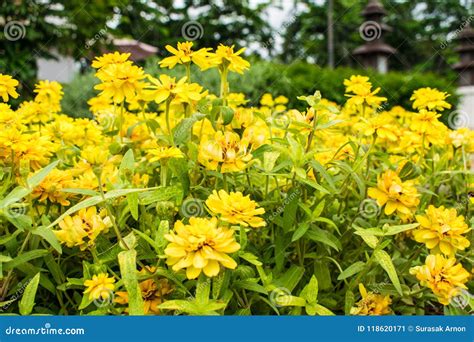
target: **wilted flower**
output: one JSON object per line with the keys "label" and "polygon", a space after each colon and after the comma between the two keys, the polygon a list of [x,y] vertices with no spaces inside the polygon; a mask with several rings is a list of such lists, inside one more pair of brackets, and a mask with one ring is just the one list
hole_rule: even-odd
{"label": "wilted flower", "polygon": [[367,291],[362,283],[360,283],[359,288],[362,298],[359,302],[356,303],[356,306],[351,308],[350,313],[352,315],[387,315],[392,313],[390,307],[391,301],[390,296],[386,296]]}

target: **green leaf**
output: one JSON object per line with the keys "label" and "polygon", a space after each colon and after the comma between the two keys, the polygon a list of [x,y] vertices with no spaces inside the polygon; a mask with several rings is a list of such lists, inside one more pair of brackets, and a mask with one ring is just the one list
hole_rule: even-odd
{"label": "green leaf", "polygon": [[[104,198],[101,196],[95,196],[84,200],[73,206],[66,211],[46,228],[51,228],[63,220],[65,216],[71,215],[82,209],[90,207],[98,204],[104,202]],[[104,196],[106,200],[114,199],[120,197],[125,196],[132,193],[137,193],[150,192],[154,190],[158,189],[158,187],[152,187],[154,188],[140,189],[137,188],[133,189],[120,189],[108,191]]]}
{"label": "green leaf", "polygon": [[288,306],[297,306],[302,307],[306,306],[306,300],[300,297],[288,295],[279,295],[274,298],[274,301],[277,305],[285,307]]}
{"label": "green leaf", "polygon": [[139,286],[137,278],[136,263],[136,256],[137,252],[134,250],[128,250],[122,252],[118,254],[118,260],[121,274],[124,285],[128,293],[129,301],[129,315],[143,315],[144,313],[143,300],[141,290]]}
{"label": "green leaf", "polygon": [[330,316],[334,315],[334,313],[325,307],[321,305],[317,304],[315,306],[316,315],[317,314],[321,316]]}
{"label": "green leaf", "polygon": [[291,241],[294,242],[298,240],[305,235],[305,234],[309,228],[309,223],[305,222],[306,223],[301,223],[293,234],[292,239]]}
{"label": "green leaf", "polygon": [[239,280],[241,281],[236,281],[231,284],[237,288],[240,288],[251,291],[264,294],[264,295],[268,295],[268,291],[262,285],[258,284],[254,281],[248,280]]}
{"label": "green leaf", "polygon": [[243,259],[252,264],[256,266],[262,266],[262,262],[259,261],[257,256],[256,256],[251,253],[247,252],[238,253],[240,254],[238,255]]}
{"label": "green leaf", "polygon": [[397,273],[390,256],[388,253],[383,250],[379,250],[377,249],[375,250],[374,251],[374,255],[377,261],[387,273],[390,279],[400,295],[402,295],[402,290],[400,282]]}
{"label": "green leaf", "polygon": [[42,182],[47,175],[58,165],[59,161],[55,161],[37,172],[35,174],[28,178],[27,183],[29,187],[31,190]]}
{"label": "green leaf", "polygon": [[129,149],[125,154],[122,159],[119,169],[119,170],[122,174],[127,173],[132,173],[135,167],[135,163],[134,154],[132,149]]}
{"label": "green leaf", "polygon": [[313,275],[310,280],[309,282],[302,291],[300,295],[300,296],[304,298],[308,303],[315,304],[317,303],[318,291],[319,290],[318,286],[318,282],[317,277]]}
{"label": "green leaf", "polygon": [[319,202],[315,209],[313,211],[311,216],[313,220],[319,217],[321,214],[324,208],[325,204],[325,200],[321,200],[323,201]]}
{"label": "green leaf", "polygon": [[296,215],[298,207],[298,202],[300,198],[300,189],[291,188],[287,196],[284,200],[283,224],[284,232],[290,231],[292,227],[296,220]]}
{"label": "green leaf", "polygon": [[325,179],[329,186],[332,194],[338,193],[333,178],[319,162],[315,160],[310,160],[310,164],[313,168],[315,172],[319,173]]}
{"label": "green leaf", "polygon": [[206,117],[206,114],[196,113],[189,118],[185,118],[179,122],[173,130],[174,142],[179,145],[189,140],[191,136],[191,130],[194,124],[198,121]]}
{"label": "green leaf", "polygon": [[131,193],[126,196],[127,198],[127,203],[130,210],[130,212],[133,218],[137,221],[138,219],[138,197],[137,193]]}
{"label": "green leaf", "polygon": [[49,251],[44,249],[38,249],[36,250],[28,251],[16,257],[12,260],[4,264],[4,270],[8,270],[13,269],[31,260],[42,257],[45,255],[49,253]]}
{"label": "green leaf", "polygon": [[13,259],[9,256],[3,255],[0,255],[0,263],[3,263],[11,261]]}
{"label": "green leaf", "polygon": [[37,273],[29,282],[24,291],[23,294],[22,298],[19,304],[19,310],[21,315],[27,315],[31,314],[32,311],[35,304],[35,299],[38,286],[40,278],[40,273]]}
{"label": "green leaf", "polygon": [[184,300],[168,300],[158,306],[159,309],[168,310],[176,310],[191,314],[196,312],[197,308],[195,304],[191,302]]}
{"label": "green leaf", "polygon": [[365,265],[365,263],[361,261],[358,261],[348,267],[342,272],[340,274],[337,279],[338,280],[343,280],[358,273],[364,269]]}
{"label": "green leaf", "polygon": [[264,170],[268,173],[272,171],[279,156],[280,156],[280,152],[276,151],[268,151],[263,153],[263,166]]}
{"label": "green leaf", "polygon": [[349,315],[350,313],[351,308],[354,306],[355,301],[355,297],[354,293],[350,290],[347,290],[345,296],[345,300],[344,311],[346,315]]}
{"label": "green leaf", "polygon": [[296,287],[303,276],[304,274],[304,267],[296,266],[297,265],[292,265],[284,274],[284,275],[275,281],[278,285],[292,292],[295,287]]}
{"label": "green leaf", "polygon": [[41,226],[31,231],[32,233],[33,234],[41,237],[47,241],[57,252],[61,254],[62,252],[62,248],[60,243],[53,231],[49,228],[47,228],[43,226]]}
{"label": "green leaf", "polygon": [[182,186],[183,190],[183,196],[187,195],[189,191],[190,183],[188,171],[188,163],[186,159],[184,158],[170,158],[167,163],[167,164],[171,170],[177,177],[179,181],[179,184]]}
{"label": "green leaf", "polygon": [[142,205],[147,205],[158,202],[163,201],[172,200],[179,198],[182,194],[182,189],[180,185],[175,185],[171,186],[165,187],[148,188],[148,190],[152,189],[152,191],[147,191],[139,194],[139,203]]}
{"label": "green leaf", "polygon": [[306,232],[305,236],[310,239],[317,242],[320,242],[327,245],[332,248],[338,251],[342,249],[342,246],[340,241],[332,234],[319,228],[314,227],[312,228]]}
{"label": "green leaf", "polygon": [[394,235],[399,234],[399,233],[414,229],[420,225],[419,223],[414,223],[410,224],[401,225],[393,226],[383,226],[382,229],[385,236]]}

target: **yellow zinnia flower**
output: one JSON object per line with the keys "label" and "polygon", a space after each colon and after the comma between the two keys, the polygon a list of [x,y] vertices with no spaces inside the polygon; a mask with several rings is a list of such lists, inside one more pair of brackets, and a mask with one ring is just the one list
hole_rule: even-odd
{"label": "yellow zinnia flower", "polygon": [[94,59],[91,66],[96,69],[99,69],[107,66],[113,64],[122,64],[127,62],[131,54],[129,53],[120,53],[117,51],[113,52],[115,53],[108,53]]}
{"label": "yellow zinnia flower", "polygon": [[259,208],[257,203],[255,201],[251,200],[249,195],[245,196],[240,192],[230,192],[230,194],[223,190],[216,191],[215,189],[206,201],[206,205],[212,213],[219,216],[221,220],[233,224],[238,224],[246,227],[249,226],[256,228],[265,226],[266,222],[262,218],[257,216],[265,213],[264,208]]}
{"label": "yellow zinnia flower", "polygon": [[234,45],[230,46],[227,46],[220,44],[216,50],[211,56],[210,60],[211,64],[216,65],[221,68],[228,68],[228,70],[241,74],[250,67],[250,63],[244,59],[240,56],[245,50],[245,48],[242,48],[236,52],[234,52]]}
{"label": "yellow zinnia flower", "polygon": [[387,315],[392,313],[390,307],[391,301],[390,296],[386,296],[367,291],[362,283],[360,283],[359,288],[362,298],[359,302],[356,303],[356,306],[351,308],[350,313],[352,315]]}
{"label": "yellow zinnia flower", "polygon": [[209,170],[217,170],[219,165],[221,173],[234,172],[244,170],[246,167],[248,162],[252,159],[252,155],[249,153],[247,144],[243,139],[242,142],[236,133],[228,131],[224,133],[219,131],[214,134],[214,139],[210,138],[210,140],[202,139],[199,148],[198,161]]}
{"label": "yellow zinnia flower", "polygon": [[439,254],[426,256],[425,265],[413,267],[410,269],[410,273],[416,276],[422,285],[430,288],[436,296],[441,304],[448,305],[453,297],[458,296],[462,289],[468,289],[465,285],[470,276],[469,272],[463,268],[463,267],[460,263],[456,264],[456,258],[446,258]]}
{"label": "yellow zinnia flower", "polygon": [[384,213],[389,216],[395,212],[404,220],[412,216],[413,212],[419,203],[418,193],[412,181],[407,181],[403,182],[395,172],[390,169],[378,177],[377,188],[372,187],[368,189],[368,196],[376,200],[379,206],[385,206]]}
{"label": "yellow zinnia flower", "polygon": [[148,78],[152,84],[148,86],[144,93],[144,97],[149,100],[153,100],[158,104],[166,100],[176,103],[189,103],[193,101],[198,101],[205,96],[205,93],[201,93],[202,87],[195,83],[190,84],[186,83],[187,78],[185,77],[181,78],[177,83],[176,78],[163,74],[158,79],[148,75]]}
{"label": "yellow zinnia flower", "polygon": [[455,208],[448,209],[443,206],[437,208],[430,204],[424,215],[417,215],[416,218],[420,225],[417,229],[413,231],[413,237],[418,242],[426,244],[426,247],[430,249],[432,253],[441,253],[448,256],[454,256],[457,250],[463,250],[471,245],[469,240],[462,235],[470,231],[462,216],[457,216],[457,212]]}
{"label": "yellow zinnia flower", "polygon": [[369,91],[372,86],[371,82],[369,82],[369,77],[358,75],[352,75],[349,79],[345,79],[343,83],[346,88],[346,92],[348,93],[350,92],[356,94],[361,93],[367,90],[368,89]]}
{"label": "yellow zinnia flower", "polygon": [[188,64],[192,62],[196,64],[201,70],[205,70],[211,66],[208,59],[210,55],[209,51],[212,49],[208,48],[203,48],[196,51],[192,51],[193,42],[186,41],[188,42],[178,42],[177,49],[169,45],[166,45],[165,49],[174,55],[166,58],[159,62],[161,68],[167,67],[170,69],[174,68],[176,64]]}
{"label": "yellow zinnia flower", "polygon": [[238,266],[234,259],[226,254],[233,253],[239,250],[240,246],[233,237],[234,230],[223,227],[219,227],[217,218],[214,217],[210,219],[191,217],[187,226],[181,221],[177,221],[174,226],[174,231],[164,237],[170,242],[166,248],[165,253],[167,257],[167,264],[171,266],[174,271],[178,271],[182,269],[186,269],[186,274],[188,279],[196,279],[203,271],[206,276],[211,277],[216,276],[219,272],[221,266],[231,269],[235,269]]}
{"label": "yellow zinnia flower", "polygon": [[442,111],[445,109],[450,109],[451,105],[444,100],[450,95],[445,92],[442,92],[434,88],[426,87],[415,90],[413,94],[409,100],[414,101],[412,105],[414,109],[422,109]]}
{"label": "yellow zinnia flower", "polygon": [[106,233],[112,225],[112,221],[107,215],[106,210],[101,210],[98,214],[97,209],[95,206],[86,208],[81,209],[75,216],[66,216],[59,224],[60,230],[53,231],[58,239],[58,240],[70,247],[79,246],[82,251],[89,246],[93,245],[95,240],[99,234],[103,232]]}
{"label": "yellow zinnia flower", "polygon": [[152,162],[158,161],[162,159],[177,158],[184,158],[184,154],[183,153],[179,148],[175,147],[159,147],[152,149],[148,150],[148,153],[149,161]]}
{"label": "yellow zinnia flower", "polygon": [[144,73],[142,68],[134,65],[130,62],[126,62],[119,64],[110,64],[101,68],[95,75],[103,82],[97,85],[93,88],[103,91],[99,95],[112,99],[114,103],[121,103],[126,99],[133,99],[136,93],[145,85],[139,81],[144,78]]}
{"label": "yellow zinnia flower", "polygon": [[0,97],[1,95],[3,101],[6,102],[9,100],[9,96],[16,99],[19,95],[16,91],[16,87],[18,86],[19,82],[15,79],[11,78],[13,77],[9,75],[0,74]]}
{"label": "yellow zinnia flower", "polygon": [[115,287],[114,283],[115,279],[112,277],[108,277],[108,273],[101,273],[97,275],[94,275],[91,279],[84,281],[84,286],[87,287],[83,294],[89,294],[89,300],[96,300],[100,299],[105,300],[112,298]]}
{"label": "yellow zinnia flower", "polygon": [[39,81],[39,83],[35,85],[35,89],[34,92],[38,94],[35,97],[35,102],[37,102],[45,105],[54,113],[61,111],[60,102],[64,93],[63,93],[61,84],[55,81],[44,80],[46,81]]}
{"label": "yellow zinnia flower", "polygon": [[70,205],[68,198],[71,194],[62,191],[62,189],[71,187],[73,181],[72,174],[70,170],[62,170],[54,169],[49,173],[37,187],[35,187],[32,193],[32,197],[37,199],[41,202],[48,200],[52,203],[58,203],[64,206]]}

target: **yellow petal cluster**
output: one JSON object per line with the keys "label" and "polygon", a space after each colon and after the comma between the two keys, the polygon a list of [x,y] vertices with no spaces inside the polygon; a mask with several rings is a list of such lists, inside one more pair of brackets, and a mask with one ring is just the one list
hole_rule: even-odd
{"label": "yellow petal cluster", "polygon": [[165,253],[167,257],[167,264],[171,266],[174,271],[178,271],[182,269],[186,269],[186,274],[188,279],[196,279],[203,271],[206,276],[211,277],[218,275],[221,266],[231,269],[236,269],[237,263],[228,254],[233,253],[239,250],[241,246],[234,240],[234,230],[218,226],[218,220],[214,217],[210,219],[191,217],[189,220],[189,224],[185,224],[181,221],[177,221],[174,226],[174,230],[170,234],[166,234],[165,238],[170,242],[165,249]]}
{"label": "yellow petal cluster", "polygon": [[463,268],[461,264],[456,262],[456,258],[446,258],[440,254],[428,255],[425,261],[425,265],[413,267],[410,269],[410,273],[416,276],[422,285],[430,288],[436,296],[441,304],[448,305],[453,298],[460,294],[461,290],[468,288],[464,285],[470,277],[469,272]]}
{"label": "yellow petal cluster", "polygon": [[206,205],[213,214],[219,216],[220,220],[233,224],[238,224],[246,227],[249,226],[254,228],[266,226],[266,222],[262,218],[257,215],[263,215],[266,211],[262,208],[259,208],[257,203],[255,201],[251,200],[249,195],[245,196],[240,192],[232,192],[228,193],[224,190],[219,190],[218,193],[215,189],[206,201]]}

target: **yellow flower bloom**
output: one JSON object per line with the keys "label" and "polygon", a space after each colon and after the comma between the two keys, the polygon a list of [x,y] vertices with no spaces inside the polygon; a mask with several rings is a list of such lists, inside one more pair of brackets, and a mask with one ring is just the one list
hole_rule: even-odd
{"label": "yellow flower bloom", "polygon": [[434,128],[437,123],[439,123],[438,117],[442,115],[435,112],[429,111],[423,109],[418,113],[413,115],[411,123],[410,128],[415,131],[424,133]]}
{"label": "yellow flower bloom", "polygon": [[221,266],[231,269],[237,268],[237,263],[227,254],[236,252],[240,249],[240,245],[236,242],[233,236],[234,230],[218,226],[218,220],[214,217],[210,219],[191,217],[187,226],[181,221],[177,221],[174,226],[174,231],[164,237],[170,242],[165,249],[165,253],[167,257],[167,263],[176,272],[182,269],[186,269],[186,274],[188,279],[196,279],[203,271],[206,276],[211,277],[218,275]]}
{"label": "yellow flower bloom", "polygon": [[120,53],[116,51],[113,53],[108,53],[94,59],[91,66],[96,69],[99,69],[108,66],[112,64],[123,64],[127,62],[131,54],[129,53]]}
{"label": "yellow flower bloom", "polygon": [[249,153],[247,145],[245,141],[241,141],[238,135],[233,132],[224,132],[219,131],[214,134],[214,139],[202,139],[199,148],[198,161],[208,169],[211,170],[217,170],[219,165],[222,173],[242,171],[246,168],[248,162],[252,159],[252,155]]}
{"label": "yellow flower bloom", "polygon": [[363,93],[367,90],[371,91],[370,90],[372,86],[371,82],[369,82],[369,77],[358,75],[352,75],[349,79],[345,79],[343,83],[346,87],[346,91],[347,93],[351,92],[355,94],[358,94]]}
{"label": "yellow flower bloom", "polygon": [[227,46],[220,44],[216,50],[211,56],[210,61],[212,65],[216,65],[222,68],[228,68],[228,70],[241,74],[250,67],[250,63],[244,59],[240,55],[245,51],[245,47],[241,49],[234,53],[234,45],[230,46]]}
{"label": "yellow flower bloom", "polygon": [[61,108],[60,107],[60,102],[64,93],[63,93],[61,84],[55,81],[51,82],[47,80],[43,81],[39,81],[39,83],[35,85],[35,89],[34,92],[37,93],[35,100],[37,102],[46,105],[51,111],[55,112],[59,112]]}
{"label": "yellow flower bloom", "polygon": [[96,206],[92,206],[92,207],[80,209],[77,214],[73,216],[66,216],[59,224],[60,230],[53,231],[58,239],[58,240],[70,247],[79,246],[81,250],[93,245],[95,240],[100,233],[106,233],[112,225],[111,219],[107,216],[106,210],[101,210],[98,214]]}
{"label": "yellow flower bloom", "polygon": [[461,234],[467,234],[470,230],[466,224],[463,216],[457,216],[457,212],[455,208],[448,209],[443,206],[437,208],[430,204],[424,215],[416,215],[416,218],[420,225],[417,229],[413,231],[413,237],[418,242],[426,244],[426,247],[430,249],[433,254],[441,253],[448,256],[454,256],[457,250],[463,250],[471,245],[469,240]]}
{"label": "yellow flower bloom", "polygon": [[376,88],[373,92],[370,88],[366,89],[361,88],[359,92],[354,95],[350,94],[346,94],[346,96],[351,97],[347,101],[347,106],[360,106],[364,104],[370,107],[377,107],[381,105],[381,103],[387,101],[387,98],[378,96],[375,95],[380,91],[380,88]]}
{"label": "yellow flower bloom", "polygon": [[446,258],[439,254],[435,255],[428,255],[425,261],[425,265],[413,267],[410,269],[410,273],[416,276],[422,286],[429,287],[437,297],[439,302],[444,305],[448,305],[453,297],[458,296],[462,289],[467,289],[465,284],[470,277],[469,273],[460,263],[456,264],[456,258]]}
{"label": "yellow flower bloom", "polygon": [[103,111],[109,110],[112,111],[113,109],[113,105],[110,101],[110,99],[104,96],[97,96],[88,100],[87,104],[89,105],[89,108],[92,113],[97,113]]}
{"label": "yellow flower bloom", "polygon": [[113,291],[115,288],[114,281],[116,280],[112,277],[108,277],[108,273],[101,273],[97,275],[93,275],[92,279],[84,281],[84,285],[86,289],[83,294],[89,294],[89,300],[96,300],[100,299],[105,300],[111,299],[113,296]]}
{"label": "yellow flower bloom", "polygon": [[179,148],[175,147],[160,147],[148,150],[148,154],[149,160],[150,162],[154,162],[158,161],[162,159],[177,158],[184,158],[184,154],[183,153]]}
{"label": "yellow flower bloom", "polygon": [[16,91],[16,87],[18,86],[19,82],[15,79],[14,79],[9,75],[0,74],[0,97],[1,95],[3,101],[6,102],[9,100],[9,96],[16,99],[19,95]]}
{"label": "yellow flower bloom", "polygon": [[148,77],[152,84],[153,85],[148,86],[145,92],[145,99],[153,100],[158,104],[166,100],[170,100],[176,103],[189,103],[192,101],[198,101],[205,96],[205,93],[201,93],[202,87],[195,83],[190,84],[186,83],[186,77],[181,78],[177,83],[176,78],[163,74],[157,79],[151,76]]}
{"label": "yellow flower bloom", "polygon": [[142,68],[134,65],[130,62],[127,62],[119,64],[110,64],[100,69],[95,75],[103,82],[96,85],[94,88],[101,91],[100,96],[112,99],[114,103],[121,103],[126,99],[133,99],[136,94],[145,85],[139,81],[144,78],[144,73]]}
{"label": "yellow flower bloom", "polygon": [[386,115],[381,114],[376,116],[369,119],[361,118],[361,122],[354,125],[355,129],[361,131],[363,135],[367,136],[371,136],[376,132],[378,138],[385,139],[392,141],[397,141],[398,137],[398,127],[392,124],[392,118]]}
{"label": "yellow flower bloom", "polygon": [[37,198],[39,202],[44,202],[48,200],[52,203],[56,203],[60,204],[64,206],[69,206],[70,204],[68,198],[72,195],[61,190],[67,188],[71,188],[73,182],[72,175],[70,170],[61,170],[55,169],[50,172],[38,186],[33,190],[32,195],[33,198]]}
{"label": "yellow flower bloom", "polygon": [[187,42],[178,42],[177,49],[169,45],[164,48],[174,55],[166,58],[159,62],[160,67],[167,67],[170,69],[174,68],[176,64],[188,64],[192,62],[198,66],[201,70],[205,70],[211,66],[209,62],[210,48],[203,48],[196,51],[192,51],[193,42]]}
{"label": "yellow flower bloom", "polygon": [[458,148],[462,146],[466,146],[466,152],[470,153],[474,153],[474,130],[472,130],[466,127],[463,127],[449,132],[449,137],[450,141],[454,147]]}
{"label": "yellow flower bloom", "polygon": [[356,306],[351,308],[350,313],[352,315],[387,315],[392,313],[390,307],[391,301],[390,296],[386,296],[367,291],[362,283],[359,283],[359,290],[363,299],[356,303]]}
{"label": "yellow flower bloom", "polygon": [[368,196],[376,200],[379,206],[385,206],[384,213],[389,216],[395,212],[404,220],[412,216],[414,211],[419,203],[418,193],[412,181],[407,181],[403,182],[394,171],[389,170],[378,177],[377,188],[372,187],[368,189]]}
{"label": "yellow flower bloom", "polygon": [[414,109],[422,109],[442,111],[445,109],[450,109],[451,105],[444,100],[450,95],[445,92],[442,92],[436,89],[427,87],[415,90],[410,100],[414,101],[413,106]]}
{"label": "yellow flower bloom", "polygon": [[215,189],[206,201],[206,205],[213,214],[219,216],[220,220],[234,224],[238,224],[246,227],[250,226],[254,228],[266,226],[266,222],[262,218],[257,216],[264,214],[265,210],[263,208],[259,208],[257,203],[255,201],[251,200],[249,195],[245,196],[240,192],[230,192],[230,194],[223,190],[216,191]]}
{"label": "yellow flower bloom", "polygon": [[[163,302],[164,296],[172,292],[172,289],[167,279],[161,279],[157,280],[153,279],[148,279],[139,283],[140,288],[144,305],[144,314],[159,314],[160,312],[158,306]],[[129,304],[129,299],[128,292],[124,291],[119,291],[115,293],[116,297],[115,297],[114,301],[119,304]],[[154,273],[156,269],[155,267],[148,267],[149,272]],[[146,275],[148,271],[143,269],[139,273],[142,275]],[[124,310],[128,313],[128,308]]]}

